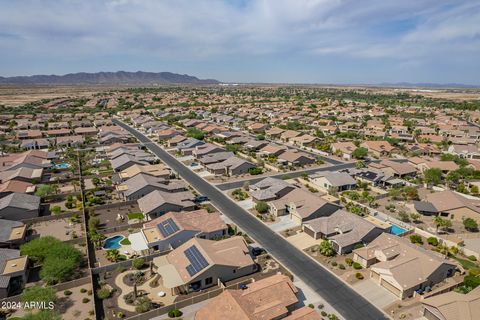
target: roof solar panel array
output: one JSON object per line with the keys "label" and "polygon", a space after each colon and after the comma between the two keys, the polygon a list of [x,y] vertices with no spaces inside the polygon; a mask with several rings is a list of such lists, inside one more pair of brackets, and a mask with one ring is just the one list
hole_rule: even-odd
{"label": "roof solar panel array", "polygon": [[191,264],[186,267],[188,273],[192,276],[208,266],[209,264],[207,260],[203,256],[195,245],[192,246],[184,251],[185,255]]}
{"label": "roof solar panel array", "polygon": [[162,222],[157,226],[160,232],[164,238],[165,238],[178,231],[179,229],[177,225],[172,218],[170,218]]}

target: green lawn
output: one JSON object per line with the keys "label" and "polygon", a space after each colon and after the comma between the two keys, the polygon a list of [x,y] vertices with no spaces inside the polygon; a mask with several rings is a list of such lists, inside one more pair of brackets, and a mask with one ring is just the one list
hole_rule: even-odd
{"label": "green lawn", "polygon": [[125,245],[130,245],[131,243],[128,238],[124,238],[124,239],[120,241],[120,244]]}
{"label": "green lawn", "polygon": [[129,220],[136,219],[144,219],[144,214],[141,212],[131,212],[133,213],[128,213],[128,216]]}
{"label": "green lawn", "polygon": [[469,269],[476,268],[478,267],[476,263],[472,261],[465,259],[459,258],[454,256],[453,259],[457,260],[462,266],[464,268],[468,270]]}

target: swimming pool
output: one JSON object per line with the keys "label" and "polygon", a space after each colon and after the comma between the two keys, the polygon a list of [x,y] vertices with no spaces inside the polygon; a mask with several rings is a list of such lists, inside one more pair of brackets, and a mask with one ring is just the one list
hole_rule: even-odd
{"label": "swimming pool", "polygon": [[394,224],[393,223],[390,231],[390,233],[396,235],[400,235],[408,231],[408,230],[402,228]]}
{"label": "swimming pool", "polygon": [[57,169],[68,169],[70,166],[70,164],[64,162],[62,163],[54,164],[54,168]]}
{"label": "swimming pool", "polygon": [[115,235],[117,236],[110,237],[105,240],[103,247],[103,249],[108,250],[120,249],[121,245],[120,243],[125,237],[121,235]]}

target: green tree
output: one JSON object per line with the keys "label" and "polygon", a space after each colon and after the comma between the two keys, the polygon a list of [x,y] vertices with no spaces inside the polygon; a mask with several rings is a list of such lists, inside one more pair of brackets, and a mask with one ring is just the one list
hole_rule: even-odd
{"label": "green tree", "polygon": [[360,160],[355,163],[355,167],[358,169],[361,169],[366,167],[365,162],[361,160]]}
{"label": "green tree", "polygon": [[107,250],[105,254],[107,260],[114,262],[118,262],[118,261],[122,260],[122,256],[119,251],[120,250],[114,249],[112,250]]}
{"label": "green tree", "polygon": [[109,289],[105,287],[101,287],[103,288],[98,289],[96,293],[97,293],[98,298],[102,300],[106,299],[110,297],[111,293]]}
{"label": "green tree", "polygon": [[463,224],[466,230],[471,231],[471,232],[478,231],[478,224],[474,219],[470,218],[467,218],[463,220]]}
{"label": "green tree", "polygon": [[132,261],[132,266],[136,269],[138,270],[144,267],[145,263],[145,260],[142,258],[137,258]]}
{"label": "green tree", "polygon": [[[53,310],[41,310],[37,312],[30,312],[21,318],[23,320],[61,320],[62,318],[60,314]],[[11,318],[12,320],[15,318]]]}
{"label": "green tree", "polygon": [[26,303],[29,302],[43,302],[47,304],[50,302],[54,302],[57,300],[56,291],[56,290],[50,287],[42,287],[37,285],[32,287],[26,288],[23,291],[21,297],[22,302]]}
{"label": "green tree", "polygon": [[20,253],[23,255],[27,255],[33,261],[41,264],[40,277],[49,284],[53,284],[68,280],[74,275],[80,264],[83,254],[72,245],[63,242],[51,236],[44,237],[38,238],[20,246]]}
{"label": "green tree", "polygon": [[423,244],[423,240],[422,240],[421,236],[417,235],[418,234],[414,234],[410,236],[410,239],[411,243],[418,244]]}
{"label": "green tree", "polygon": [[332,256],[336,253],[335,252],[332,245],[330,241],[325,239],[325,240],[322,241],[319,246],[319,251],[322,255],[327,256]]}
{"label": "green tree", "polygon": [[135,311],[139,313],[143,313],[148,311],[152,309],[153,306],[151,301],[147,296],[143,296],[138,298],[137,298],[135,302],[136,308],[135,306]]}
{"label": "green tree", "polygon": [[249,171],[249,174],[253,175],[257,175],[262,174],[263,171],[262,168],[256,167],[252,167],[254,168],[251,168],[247,171]]}
{"label": "green tree", "polygon": [[187,136],[190,137],[200,140],[203,140],[205,136],[205,133],[197,128],[189,128],[187,131]]}
{"label": "green tree", "polygon": [[440,169],[436,168],[432,168],[424,171],[424,177],[425,181],[427,184],[436,185],[440,184],[442,180],[442,172]]}
{"label": "green tree", "polygon": [[367,149],[363,147],[359,147],[352,152],[352,156],[357,159],[364,159],[368,154],[368,149]]}
{"label": "green tree", "polygon": [[55,189],[54,185],[49,185],[43,184],[38,186],[37,186],[36,190],[35,195],[43,199],[55,193]]}
{"label": "green tree", "polygon": [[255,208],[257,211],[258,212],[262,214],[268,212],[269,207],[267,203],[263,201],[259,201],[256,205]]}

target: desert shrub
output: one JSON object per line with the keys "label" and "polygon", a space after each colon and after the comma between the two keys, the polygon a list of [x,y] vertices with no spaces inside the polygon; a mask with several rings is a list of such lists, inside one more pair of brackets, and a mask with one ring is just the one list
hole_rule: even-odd
{"label": "desert shrub", "polygon": [[433,246],[438,246],[439,242],[437,238],[435,237],[430,237],[427,239],[427,243]]}
{"label": "desert shrub", "polygon": [[364,280],[364,276],[359,272],[358,271],[355,275],[356,279],[362,280],[363,278]]}
{"label": "desert shrub", "polygon": [[353,268],[357,270],[362,269],[362,265],[361,267],[360,263],[356,262],[353,262],[352,267],[353,265]]}

